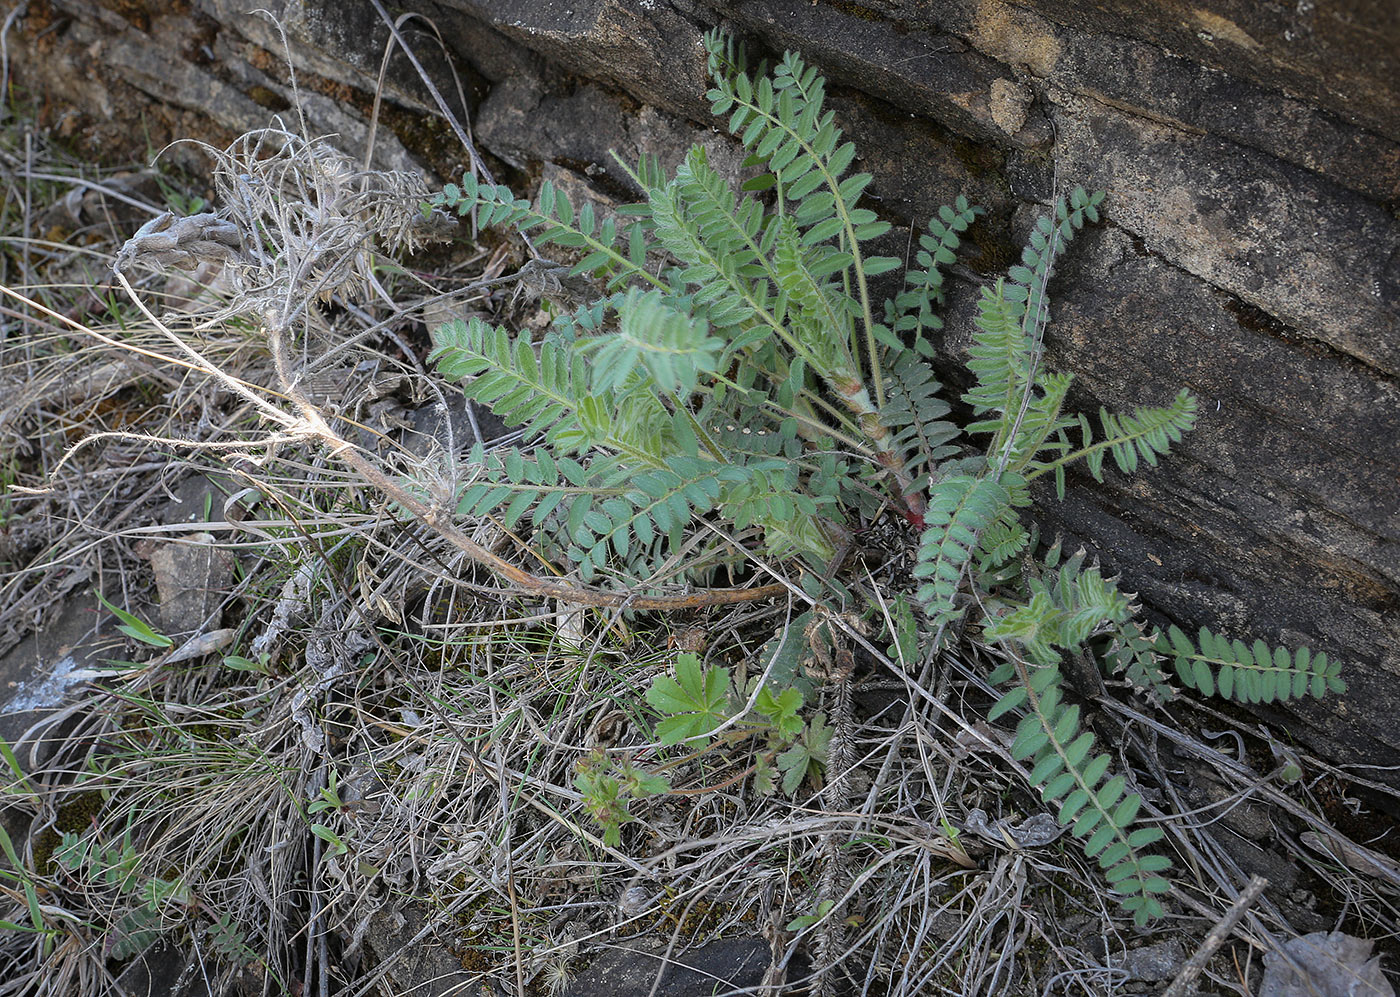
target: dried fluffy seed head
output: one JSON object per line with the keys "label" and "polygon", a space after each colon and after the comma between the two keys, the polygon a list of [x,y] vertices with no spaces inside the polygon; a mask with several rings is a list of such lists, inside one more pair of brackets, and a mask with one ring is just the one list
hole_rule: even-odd
{"label": "dried fluffy seed head", "polygon": [[178,219],[172,212],[166,211],[145,224],[123,245],[114,264],[114,269],[123,270],[138,262],[163,271],[174,269],[194,271],[203,263],[235,263],[242,260],[242,240],[237,226],[213,213],[202,213]]}
{"label": "dried fluffy seed head", "polygon": [[272,320],[291,321],[310,300],[338,295],[362,299],[371,284],[374,251],[408,252],[445,237],[456,225],[441,210],[422,212],[430,193],[423,178],[415,173],[366,169],[322,139],[308,141],[280,127],[248,132],[223,150],[202,146],[215,160],[213,179],[220,212],[179,219],[168,213],[146,225],[124,246],[116,261],[118,270],[139,262],[160,270],[191,269],[203,262],[221,261],[231,273],[236,293],[227,310],[231,313],[250,312]]}

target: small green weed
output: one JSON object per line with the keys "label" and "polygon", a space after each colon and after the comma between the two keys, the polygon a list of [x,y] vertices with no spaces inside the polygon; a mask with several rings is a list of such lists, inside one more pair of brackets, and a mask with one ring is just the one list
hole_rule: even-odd
{"label": "small green weed", "polygon": [[[687,652],[677,656],[674,676],[658,675],[646,692],[646,702],[659,716],[652,735],[662,746],[689,748],[699,758],[713,757],[723,764],[730,758],[726,750],[742,742],[755,742],[754,761],[741,776],[752,776],[752,788],[763,797],[779,791],[792,797],[805,781],[820,783],[832,734],[824,714],[818,711],[810,719],[803,717],[804,695],[795,686],[779,689],[753,681],[745,691],[736,688],[729,668],[704,665],[697,655]],[[583,793],[586,807],[605,830],[605,844],[619,843],[621,826],[633,819],[628,802],[668,792],[672,787],[663,772],[675,762],[666,763],[649,771],[596,752],[577,763],[575,785]],[[732,777],[724,780],[724,786],[736,781]]]}
{"label": "small green weed", "polygon": [[692,740],[701,748],[711,733],[727,719],[730,678],[729,669],[719,668],[702,669],[700,659],[694,654],[686,653],[679,656],[676,663],[676,677],[658,676],[646,694],[647,703],[666,717],[656,725],[655,736],[664,744],[673,745]]}

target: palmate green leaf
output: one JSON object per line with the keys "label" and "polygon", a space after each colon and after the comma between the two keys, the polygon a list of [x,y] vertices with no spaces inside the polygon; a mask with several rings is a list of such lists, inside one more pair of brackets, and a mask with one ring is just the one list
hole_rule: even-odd
{"label": "palmate green leaf", "polygon": [[824,713],[817,713],[792,747],[780,753],[776,759],[777,768],[782,774],[782,787],[785,794],[792,797],[807,776],[818,774],[826,764],[832,729],[827,725]]}
{"label": "palmate green leaf", "polygon": [[675,678],[663,675],[656,677],[646,696],[647,704],[666,717],[657,724],[656,738],[664,744],[673,745],[691,739],[703,747],[709,734],[726,720],[730,671],[723,667],[704,668],[699,658],[692,653],[683,653],[677,657]]}
{"label": "palmate green leaf", "polygon": [[797,688],[788,688],[775,695],[769,686],[765,685],[760,689],[754,705],[755,712],[764,717],[772,724],[781,740],[788,741],[794,738],[802,731],[804,724],[799,714],[804,700],[803,694]]}

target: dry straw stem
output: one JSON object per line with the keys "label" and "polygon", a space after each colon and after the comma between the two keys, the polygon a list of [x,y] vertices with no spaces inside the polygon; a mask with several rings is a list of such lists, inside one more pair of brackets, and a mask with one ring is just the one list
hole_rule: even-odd
{"label": "dry straw stem", "polygon": [[1257,875],[1252,877],[1228,911],[1211,930],[1193,955],[1181,969],[1169,987],[1162,993],[1161,997],[1185,997],[1214,954],[1223,944],[1251,906],[1268,886],[1268,880]]}
{"label": "dry straw stem", "polygon": [[516,566],[473,540],[453,523],[449,515],[440,507],[423,502],[383,472],[354,446],[329,427],[318,411],[284,372],[286,355],[282,336],[275,331],[268,330],[283,388],[302,409],[305,426],[336,458],[345,462],[368,482],[473,560],[513,583],[525,593],[553,598],[580,606],[621,608],[670,612],[761,600],[779,596],[789,591],[785,584],[779,583],[740,589],[709,589],[694,593],[665,596],[652,596],[612,591],[536,576]]}

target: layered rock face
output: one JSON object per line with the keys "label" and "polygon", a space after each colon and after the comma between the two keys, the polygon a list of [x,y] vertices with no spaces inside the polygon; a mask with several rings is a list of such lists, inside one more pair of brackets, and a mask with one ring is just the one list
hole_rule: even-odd
{"label": "layered rock face", "polygon": [[[948,380],[956,383],[976,283],[1010,263],[1036,211],[1073,184],[1109,191],[1108,221],[1075,245],[1053,284],[1049,364],[1077,375],[1076,405],[1088,411],[1164,403],[1184,384],[1202,400],[1200,427],[1167,463],[1131,479],[1073,480],[1064,503],[1042,495],[1044,516],[1073,543],[1087,543],[1159,617],[1270,643],[1319,647],[1347,662],[1348,697],[1291,708],[1287,725],[1320,752],[1346,763],[1396,764],[1395,684],[1400,675],[1400,11],[1391,0],[1138,2],[1131,0],[959,0],[851,3],[837,0],[410,0],[388,12],[421,14],[402,23],[417,53],[453,103],[463,96],[480,147],[501,161],[607,200],[626,195],[610,149],[629,159],[650,151],[673,163],[689,143],[703,140],[721,163],[738,160],[707,111],[701,33],[718,24],[746,40],[755,55],[797,48],[827,76],[837,115],[876,178],[869,205],[897,224],[887,250],[903,253],[909,230],[960,193],[990,209],[960,274],[945,341]],[[18,81],[45,95],[54,126],[94,141],[126,131],[139,112],[155,141],[186,133],[215,143],[290,106],[285,60],[296,66],[310,128],[359,144],[389,30],[372,0],[266,1],[284,29],[229,0],[160,3],[35,0],[9,42]],[[436,121],[416,74],[401,53],[392,56],[385,82],[389,112],[378,155],[387,166],[420,163],[444,175],[460,168],[461,153]],[[82,114],[61,118],[65,101]]]}

